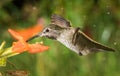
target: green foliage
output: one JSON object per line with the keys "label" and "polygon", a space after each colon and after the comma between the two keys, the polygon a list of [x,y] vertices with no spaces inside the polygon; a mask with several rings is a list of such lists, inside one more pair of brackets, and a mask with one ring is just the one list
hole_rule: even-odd
{"label": "green foliage", "polygon": [[46,22],[46,24],[49,24],[50,20],[50,16],[54,13],[59,14],[71,21],[73,27],[80,27],[83,31],[97,41],[109,46],[110,46],[116,49],[115,53],[102,52],[86,56],[80,56],[71,51],[67,48],[61,44],[59,42],[48,39],[36,39],[32,41],[34,42],[38,42],[42,40],[43,40],[46,45],[50,46],[50,50],[39,54],[31,55],[33,54],[24,53],[13,57],[8,59],[7,66],[5,67],[0,67],[0,71],[3,75],[4,76],[7,70],[26,70],[30,72],[30,76],[119,76],[120,74],[120,49],[120,21],[120,1],[118,0],[56,0],[4,0],[6,1],[1,0],[0,3],[0,33],[1,31],[0,38],[0,42],[1,44],[3,40],[7,41],[8,45],[6,46],[11,46],[12,41],[13,41],[7,31],[8,28],[12,28],[17,29],[29,27],[35,24],[40,17],[41,17],[45,18]]}

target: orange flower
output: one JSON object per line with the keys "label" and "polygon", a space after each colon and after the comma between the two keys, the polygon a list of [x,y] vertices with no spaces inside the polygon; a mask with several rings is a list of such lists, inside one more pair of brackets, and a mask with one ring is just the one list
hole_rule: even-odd
{"label": "orange flower", "polygon": [[34,35],[35,34],[39,32],[43,27],[44,26],[40,26],[40,28],[38,25],[36,26],[33,28],[34,27],[26,29],[22,31],[18,31],[18,32],[11,29],[8,29],[9,33],[16,39],[19,40],[17,42],[13,42],[12,49],[14,52],[21,53],[27,50],[28,50],[29,53],[35,53],[42,52],[46,50],[48,50],[49,47],[47,46],[41,45],[43,44],[37,44],[39,43],[35,44],[29,44],[25,41]]}
{"label": "orange flower", "polygon": [[37,43],[35,44],[29,44],[29,51],[27,52],[32,53],[43,52],[44,50],[48,50],[49,47],[47,46],[45,46],[41,44],[41,45]]}
{"label": "orange flower", "polygon": [[23,38],[18,32],[11,30],[13,29],[8,29],[8,32],[17,40],[23,40]]}
{"label": "orange flower", "polygon": [[43,29],[43,26],[39,24],[38,24],[34,26],[29,28],[16,31],[17,32],[23,37],[25,41],[33,36],[38,33]]}
{"label": "orange flower", "polygon": [[28,46],[29,47],[27,43],[25,41],[21,40],[20,40],[16,42],[13,42],[13,44],[12,51],[20,53],[25,51],[28,50]]}

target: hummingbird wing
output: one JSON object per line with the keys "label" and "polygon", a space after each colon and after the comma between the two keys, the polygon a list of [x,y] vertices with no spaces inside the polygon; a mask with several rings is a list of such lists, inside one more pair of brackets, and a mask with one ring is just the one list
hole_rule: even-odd
{"label": "hummingbird wing", "polygon": [[[81,36],[84,41],[85,41],[85,45],[89,47],[90,47],[91,51],[98,51],[102,50],[115,52],[115,50],[102,44],[97,42],[98,41],[95,41],[89,37],[81,31],[79,29],[78,34],[78,36]],[[79,38],[81,37],[77,37]]]}
{"label": "hummingbird wing", "polygon": [[71,27],[70,22],[65,19],[61,16],[56,14],[53,14],[51,17],[51,23],[59,26],[64,28]]}

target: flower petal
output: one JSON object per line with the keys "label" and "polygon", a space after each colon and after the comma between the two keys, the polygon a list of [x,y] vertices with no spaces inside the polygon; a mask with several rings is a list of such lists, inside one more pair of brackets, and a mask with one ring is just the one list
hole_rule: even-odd
{"label": "flower petal", "polygon": [[38,33],[43,29],[43,26],[41,25],[36,25],[32,27],[26,29],[18,30],[17,31],[24,39],[25,41]]}
{"label": "flower petal", "polygon": [[25,41],[21,40],[17,42],[13,42],[13,47],[12,48],[13,52],[21,53],[27,50],[28,50],[28,45]]}
{"label": "flower petal", "polygon": [[27,52],[32,53],[36,53],[45,51],[49,49],[49,48],[50,47],[39,44],[29,44],[29,51]]}
{"label": "flower petal", "polygon": [[8,29],[9,33],[17,40],[20,40],[24,38],[17,32],[11,29]]}

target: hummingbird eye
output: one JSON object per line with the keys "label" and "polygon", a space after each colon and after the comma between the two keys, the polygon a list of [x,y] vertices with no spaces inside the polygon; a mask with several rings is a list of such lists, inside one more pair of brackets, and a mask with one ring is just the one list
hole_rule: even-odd
{"label": "hummingbird eye", "polygon": [[45,32],[49,32],[49,29],[46,29]]}

